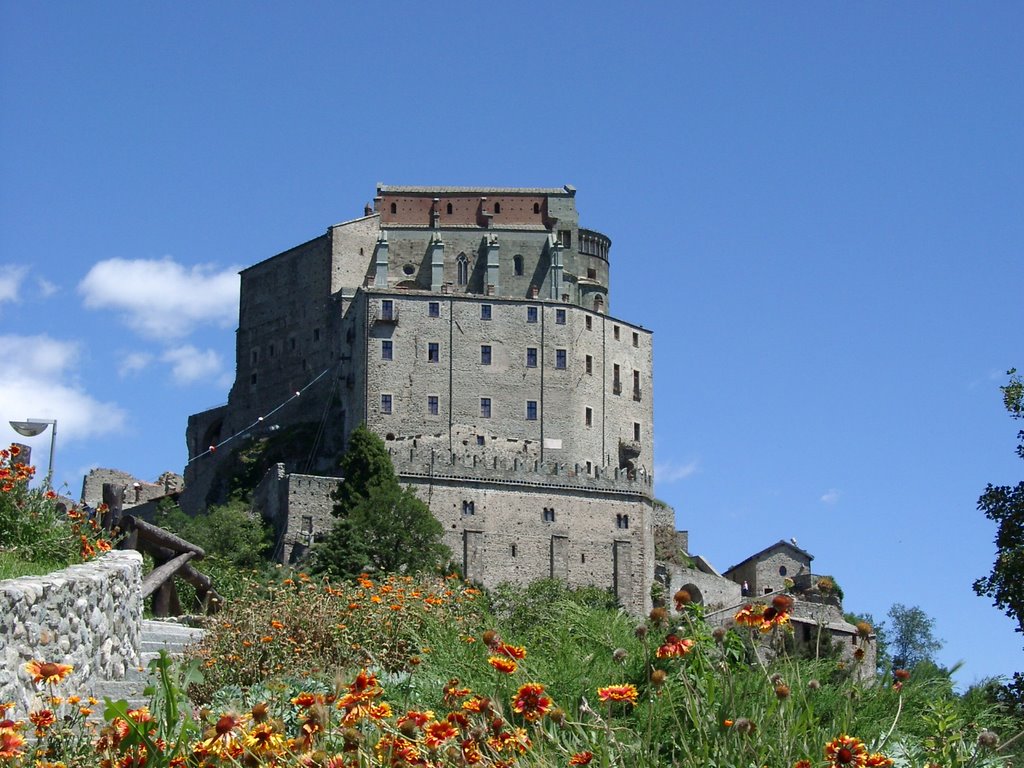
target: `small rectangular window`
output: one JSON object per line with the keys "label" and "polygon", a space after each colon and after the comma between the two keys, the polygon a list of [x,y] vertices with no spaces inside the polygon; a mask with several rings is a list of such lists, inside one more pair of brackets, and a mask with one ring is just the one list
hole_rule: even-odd
{"label": "small rectangular window", "polygon": [[537,401],[533,400],[527,400],[526,403],[526,420],[537,420]]}
{"label": "small rectangular window", "polygon": [[537,367],[538,362],[537,349],[538,348],[528,347],[526,351],[526,367],[531,368]]}
{"label": "small rectangular window", "polygon": [[587,268],[587,278],[591,280],[597,280],[596,268]]}
{"label": "small rectangular window", "polygon": [[538,311],[536,306],[527,306],[527,323],[536,323],[538,319]]}
{"label": "small rectangular window", "polygon": [[481,320],[491,320],[492,316],[492,305],[488,304],[482,304],[480,310],[481,308]]}
{"label": "small rectangular window", "polygon": [[295,351],[296,345],[296,340],[293,336],[289,340],[290,351],[291,350]]}
{"label": "small rectangular window", "polygon": [[382,340],[381,345],[381,360],[389,361],[393,359],[393,342],[390,340]]}
{"label": "small rectangular window", "polygon": [[385,299],[381,303],[381,318],[385,320],[391,320],[394,316],[394,301]]}
{"label": "small rectangular window", "polygon": [[589,427],[593,426],[593,410],[590,406],[585,409],[585,426]]}
{"label": "small rectangular window", "polygon": [[592,469],[593,469],[591,461],[587,461],[586,464],[586,472],[588,475],[592,474]]}
{"label": "small rectangular window", "polygon": [[476,438],[476,444],[479,446],[483,446],[485,443],[485,437],[482,435],[477,435]]}
{"label": "small rectangular window", "polygon": [[633,437],[634,441],[640,441],[641,437],[640,436],[640,424],[634,421],[633,428]]}
{"label": "small rectangular window", "polygon": [[257,372],[256,374],[255,372],[251,374],[251,384],[255,385],[257,382]]}
{"label": "small rectangular window", "polygon": [[381,394],[381,414],[392,414],[392,394]]}
{"label": "small rectangular window", "polygon": [[274,358],[275,354],[275,346],[272,342],[269,346],[269,356]]}
{"label": "small rectangular window", "polygon": [[559,230],[558,235],[559,242],[563,247],[567,248],[571,248],[571,230]]}
{"label": "small rectangular window", "polygon": [[492,347],[489,345],[481,345],[481,365],[490,365],[492,356]]}
{"label": "small rectangular window", "polygon": [[465,516],[475,515],[475,502],[466,500],[462,501],[462,514]]}
{"label": "small rectangular window", "polygon": [[429,302],[428,307],[428,317],[439,317],[439,302]]}
{"label": "small rectangular window", "polygon": [[593,357],[590,355],[585,355],[585,371],[587,375],[592,375],[593,363]]}
{"label": "small rectangular window", "polygon": [[439,400],[438,396],[434,395],[430,395],[428,398],[428,411],[429,415],[435,415],[435,416],[439,414]]}
{"label": "small rectangular window", "polygon": [[566,309],[556,309],[556,324],[566,324]]}
{"label": "small rectangular window", "polygon": [[620,327],[618,326],[613,326],[613,335],[615,340],[619,340],[620,338]]}
{"label": "small rectangular window", "polygon": [[638,347],[639,345],[639,335],[637,332],[633,332],[632,335],[632,346],[634,347]]}
{"label": "small rectangular window", "polygon": [[258,364],[259,353],[257,349],[253,349],[251,352],[251,364],[254,365]]}
{"label": "small rectangular window", "polygon": [[481,418],[491,418],[491,398],[481,398],[480,401]]}
{"label": "small rectangular window", "polygon": [[592,330],[592,317],[588,314],[585,319],[585,326],[588,331]]}
{"label": "small rectangular window", "polygon": [[555,512],[554,508],[548,508],[544,507],[543,510],[542,518],[544,522],[555,522]]}
{"label": "small rectangular window", "polygon": [[317,343],[320,339],[320,329],[316,327],[313,331],[313,341]]}
{"label": "small rectangular window", "polygon": [[428,362],[435,363],[439,362],[439,343],[434,342],[430,342],[428,345]]}
{"label": "small rectangular window", "polygon": [[557,349],[556,352],[555,369],[565,369],[567,361],[566,353],[566,349]]}
{"label": "small rectangular window", "polygon": [[628,514],[616,514],[616,527],[619,529],[629,529],[629,518]]}

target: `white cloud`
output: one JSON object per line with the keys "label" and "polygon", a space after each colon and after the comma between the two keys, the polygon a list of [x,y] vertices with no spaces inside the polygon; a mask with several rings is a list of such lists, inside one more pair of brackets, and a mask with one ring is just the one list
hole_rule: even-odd
{"label": "white cloud", "polygon": [[0,378],[0,410],[4,419],[51,418],[58,420],[59,442],[119,432],[125,424],[125,411],[114,403],[101,403],[85,391],[74,373],[79,356],[77,343],[57,340],[44,335],[36,336],[2,335],[0,339],[0,359],[5,360],[3,374]]}
{"label": "white cloud", "polygon": [[835,505],[839,500],[841,493],[838,489],[830,489],[820,497],[820,501],[828,505]]}
{"label": "white cloud", "polygon": [[0,303],[7,301],[17,301],[20,285],[27,271],[25,267],[17,267],[10,265],[0,265]]}
{"label": "white cloud", "polygon": [[161,360],[170,364],[175,382],[181,385],[189,384],[204,380],[219,383],[222,376],[223,362],[219,354],[212,350],[201,351],[191,345],[186,345],[169,349],[162,354]]}
{"label": "white cloud", "polygon": [[40,293],[44,298],[48,298],[58,292],[59,286],[44,278],[39,277],[36,282]]}
{"label": "white cloud", "polygon": [[668,463],[655,465],[654,472],[656,481],[660,483],[673,483],[687,478],[695,474],[699,471],[699,464],[695,459],[685,464]]}
{"label": "white cloud", "polygon": [[150,365],[153,359],[153,355],[143,352],[131,352],[124,356],[118,369],[119,376],[123,378],[140,372]]}
{"label": "white cloud", "polygon": [[210,324],[228,327],[237,321],[239,286],[239,277],[235,268],[217,271],[211,265],[184,266],[168,258],[157,260],[115,258],[97,262],[77,286],[87,308],[121,311],[129,327],[143,336],[167,340],[183,338],[201,325]]}

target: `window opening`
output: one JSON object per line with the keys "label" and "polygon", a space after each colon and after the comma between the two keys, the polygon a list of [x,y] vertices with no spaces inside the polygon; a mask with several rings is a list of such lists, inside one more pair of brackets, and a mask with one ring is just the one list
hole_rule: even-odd
{"label": "window opening", "polygon": [[491,398],[481,398],[480,400],[481,418],[491,418]]}
{"label": "window opening", "polygon": [[391,214],[396,214],[397,212],[397,204],[393,202],[392,202],[390,206],[390,210]]}
{"label": "window opening", "polygon": [[537,401],[533,400],[528,400],[526,403],[526,420],[537,420]]}
{"label": "window opening", "polygon": [[453,207],[452,203],[449,202],[446,207],[446,213],[450,216],[453,212]]}
{"label": "window opening", "polygon": [[393,342],[390,340],[382,340],[381,347],[381,360],[390,361],[393,359]]}
{"label": "window opening", "polygon": [[537,359],[538,361],[537,352],[537,348],[529,347],[526,351],[526,367],[531,368],[537,367]]}
{"label": "window opening", "polygon": [[381,410],[382,414],[391,414],[393,402],[391,394],[381,394]]}
{"label": "window opening", "polygon": [[523,257],[520,255],[515,255],[513,259],[514,271],[514,276],[522,276],[524,273]]}
{"label": "window opening", "polygon": [[543,513],[542,517],[544,522],[555,522],[555,512],[554,508],[548,508],[543,508]]}
{"label": "window opening", "polygon": [[428,362],[436,363],[439,362],[439,343],[434,342],[430,342],[428,345]]}
{"label": "window opening", "polygon": [[633,440],[639,442],[640,440],[640,424],[634,421],[633,428]]}
{"label": "window opening", "polygon": [[462,505],[462,514],[467,516],[475,514],[475,502],[473,501],[463,500]]}
{"label": "window opening", "polygon": [[490,365],[492,356],[492,347],[489,345],[481,345],[481,365]]}
{"label": "window opening", "polygon": [[496,214],[500,214],[501,212],[501,206],[499,202],[495,202],[494,207],[494,213]]}
{"label": "window opening", "polygon": [[586,407],[585,412],[585,426],[590,427],[593,425],[593,411],[591,407]]}
{"label": "window opening", "polygon": [[637,347],[639,346],[638,341],[639,343],[639,335],[637,332],[633,332],[632,335],[632,345],[633,347]]}
{"label": "window opening", "polygon": [[439,399],[437,395],[428,396],[428,413],[435,416],[439,414]]}
{"label": "window opening", "polygon": [[592,330],[592,317],[588,314],[585,319],[585,326],[588,331]]}
{"label": "window opening", "polygon": [[482,320],[492,320],[492,305],[488,304],[482,304],[480,314]]}
{"label": "window opening", "polygon": [[557,349],[556,354],[555,369],[566,369],[566,349]]}
{"label": "window opening", "polygon": [[457,281],[459,285],[467,285],[469,272],[468,265],[468,258],[464,253],[460,253],[456,260],[457,264]]}
{"label": "window opening", "polygon": [[439,317],[439,302],[429,302],[428,307],[428,317]]}
{"label": "window opening", "polygon": [[592,375],[593,361],[593,357],[590,355],[585,355],[585,371],[587,375]]}
{"label": "window opening", "polygon": [[556,309],[556,324],[566,324],[566,309]]}
{"label": "window opening", "polygon": [[527,306],[527,323],[536,323],[538,316],[537,306]]}

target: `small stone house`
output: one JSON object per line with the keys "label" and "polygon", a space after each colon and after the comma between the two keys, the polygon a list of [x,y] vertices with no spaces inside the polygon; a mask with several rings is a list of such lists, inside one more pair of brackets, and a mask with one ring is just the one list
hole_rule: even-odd
{"label": "small stone house", "polygon": [[776,543],[752,555],[724,572],[725,577],[742,586],[745,581],[748,585],[748,596],[756,596],[770,593],[784,588],[785,579],[795,579],[799,576],[808,576],[811,572],[811,562],[814,556],[797,546],[794,540],[788,541],[781,540]]}

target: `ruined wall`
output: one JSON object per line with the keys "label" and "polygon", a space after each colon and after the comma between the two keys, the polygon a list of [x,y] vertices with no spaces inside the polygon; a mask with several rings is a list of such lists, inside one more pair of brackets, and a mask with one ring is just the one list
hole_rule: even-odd
{"label": "ruined wall", "polygon": [[710,612],[735,606],[741,602],[740,585],[722,577],[705,573],[695,568],[690,568],[664,562],[658,562],[657,567],[659,580],[665,587],[665,603],[671,607],[674,594],[681,589],[686,589],[690,594],[693,601],[704,606]]}
{"label": "ruined wall", "polygon": [[136,551],[113,551],[91,562],[73,566],[45,576],[29,576],[0,582],[0,701],[13,701],[22,710],[27,710],[36,690],[24,667],[29,661],[38,660],[73,665],[74,670],[62,690],[84,690],[93,678],[115,679],[124,675],[129,668],[139,663],[143,607],[141,593],[142,557]]}
{"label": "ruined wall", "polygon": [[104,484],[112,484],[124,489],[124,508],[146,503],[163,496],[181,490],[184,482],[182,476],[169,472],[164,473],[156,482],[143,481],[126,472],[114,469],[99,468],[91,470],[84,478],[81,501],[92,506],[102,503],[102,489]]}

